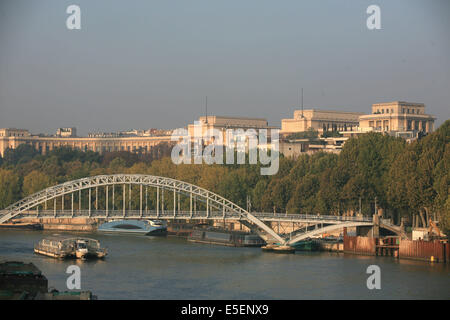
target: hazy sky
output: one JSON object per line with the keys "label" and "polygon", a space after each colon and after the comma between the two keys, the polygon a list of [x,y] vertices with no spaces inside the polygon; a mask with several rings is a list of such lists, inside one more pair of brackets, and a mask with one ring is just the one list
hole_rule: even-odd
{"label": "hazy sky", "polygon": [[[270,124],[280,126],[280,119],[290,117],[299,104],[299,91],[303,86],[305,108],[313,107],[333,110],[369,112],[372,103],[400,100],[425,103],[427,112],[438,117],[437,126],[450,117],[450,1],[400,1],[234,0],[160,0],[156,1],[66,0],[0,0],[0,127],[28,128],[34,133],[53,133],[59,127],[75,126],[82,135],[92,131],[112,131],[136,128],[175,128],[187,125],[204,114],[204,101],[207,94],[209,114],[268,118]],[[66,25],[66,8],[72,4],[81,6],[81,30],[67,30]],[[370,30],[366,27],[367,7],[375,3],[381,7],[381,30]]]}

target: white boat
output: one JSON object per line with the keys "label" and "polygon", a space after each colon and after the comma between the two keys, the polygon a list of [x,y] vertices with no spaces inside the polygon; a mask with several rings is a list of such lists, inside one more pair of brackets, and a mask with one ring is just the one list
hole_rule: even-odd
{"label": "white boat", "polygon": [[101,224],[97,229],[99,232],[112,233],[135,234],[139,234],[155,236],[160,235],[167,235],[167,226],[163,221],[159,220],[141,220],[123,219],[121,220],[115,220]]}

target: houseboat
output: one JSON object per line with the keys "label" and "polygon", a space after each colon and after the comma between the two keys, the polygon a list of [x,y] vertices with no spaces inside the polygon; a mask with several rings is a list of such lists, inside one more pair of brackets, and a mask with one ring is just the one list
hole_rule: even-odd
{"label": "houseboat", "polygon": [[195,228],[188,236],[187,240],[191,242],[221,245],[237,247],[260,247],[265,245],[265,241],[257,235],[239,231],[233,231],[225,230],[217,228],[210,227],[208,228]]}
{"label": "houseboat", "polygon": [[41,240],[34,248],[34,252],[40,254],[60,259],[71,258],[75,258],[84,260],[90,258],[98,258],[103,259],[107,255],[107,251],[105,248],[101,248],[98,240],[88,238],[72,237],[49,237]]}
{"label": "houseboat", "polygon": [[98,232],[109,233],[135,234],[147,235],[154,236],[163,236],[167,235],[167,227],[165,223],[159,220],[129,220],[123,219],[103,223],[97,228]]}

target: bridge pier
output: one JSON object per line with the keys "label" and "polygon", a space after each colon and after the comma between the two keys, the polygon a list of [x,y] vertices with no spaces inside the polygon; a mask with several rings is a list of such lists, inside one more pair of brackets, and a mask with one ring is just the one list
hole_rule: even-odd
{"label": "bridge pier", "polygon": [[373,217],[373,224],[372,233],[372,237],[379,237],[380,233],[380,223],[378,214],[374,214]]}

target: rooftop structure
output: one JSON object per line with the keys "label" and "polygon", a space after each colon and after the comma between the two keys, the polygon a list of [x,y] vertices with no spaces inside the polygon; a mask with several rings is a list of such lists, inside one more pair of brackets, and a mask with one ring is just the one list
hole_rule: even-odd
{"label": "rooftop structure", "polygon": [[314,109],[309,109],[305,110],[298,110],[294,111],[293,118],[289,119],[281,119],[281,130],[280,134],[284,136],[299,132],[304,132],[310,130],[314,130],[320,133],[328,131],[350,131],[354,129],[359,125],[359,117],[365,113],[324,110]]}
{"label": "rooftop structure", "polygon": [[[227,135],[227,130],[233,130],[233,138],[235,142],[240,141],[240,139],[247,139],[243,136],[246,132],[240,133],[238,131],[240,129],[244,131],[253,129],[257,136],[262,129],[266,130],[267,137],[270,138],[271,130],[278,129],[277,127],[269,126],[266,119],[258,118],[236,117],[210,116],[202,116],[193,124],[188,124],[188,132],[191,137],[195,137],[199,135],[205,138],[208,130],[215,129],[223,134],[223,144],[228,145],[229,143]],[[211,142],[209,141],[204,141],[205,145]]]}
{"label": "rooftop structure", "polygon": [[76,128],[72,127],[70,128],[58,128],[56,133],[56,137],[75,137],[77,136],[76,132]]}

